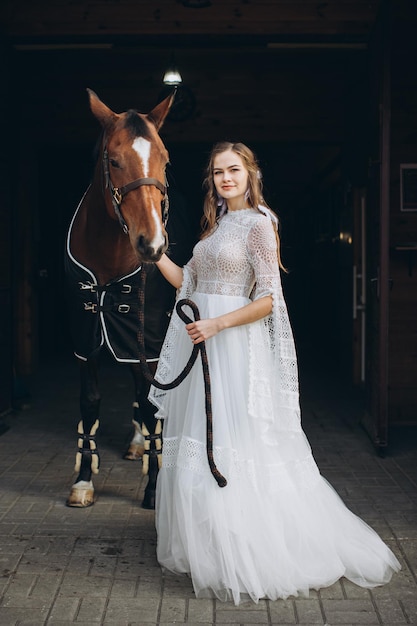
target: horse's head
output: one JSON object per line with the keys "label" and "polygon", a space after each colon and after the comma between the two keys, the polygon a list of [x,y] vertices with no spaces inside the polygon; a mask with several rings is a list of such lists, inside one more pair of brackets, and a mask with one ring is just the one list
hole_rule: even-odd
{"label": "horse's head", "polygon": [[168,208],[165,169],[169,160],[169,155],[159,135],[159,131],[171,107],[174,97],[174,93],[162,101],[149,114],[143,114],[133,110],[118,114],[114,112],[103,103],[94,92],[88,89],[91,110],[103,128],[102,158],[106,205],[108,212],[112,219],[119,221],[124,231],[128,236],[139,261],[157,261],[168,247],[168,237],[165,229],[166,213]]}

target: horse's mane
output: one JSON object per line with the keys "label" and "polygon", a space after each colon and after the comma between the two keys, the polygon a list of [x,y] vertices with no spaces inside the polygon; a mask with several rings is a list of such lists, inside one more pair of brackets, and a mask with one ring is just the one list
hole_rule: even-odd
{"label": "horse's mane", "polygon": [[150,137],[149,129],[144,119],[138,115],[138,111],[131,109],[126,112],[125,124],[125,128],[131,131],[134,136],[142,136],[146,138]]}
{"label": "horse's mane", "polygon": [[98,159],[101,155],[101,148],[104,134],[104,130],[102,130],[93,148],[92,155],[94,163],[96,163]]}

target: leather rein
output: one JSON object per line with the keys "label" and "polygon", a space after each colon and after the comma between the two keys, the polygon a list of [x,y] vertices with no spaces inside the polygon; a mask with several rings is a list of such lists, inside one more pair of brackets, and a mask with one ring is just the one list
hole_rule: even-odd
{"label": "leather rein", "polygon": [[[201,355],[203,374],[204,378],[205,400],[206,424],[206,451],[209,468],[219,487],[225,487],[227,484],[227,480],[220,472],[216,466],[214,459],[213,448],[213,420],[211,394],[211,386],[207,354],[206,350],[205,341],[193,345],[193,349],[188,361],[181,372],[173,381],[166,383],[162,383],[156,380],[150,371],[145,352],[144,339],[145,322],[144,315],[146,272],[146,264],[142,264],[141,277],[138,293],[139,304],[138,311],[138,353],[142,372],[146,380],[160,390],[168,390],[172,389],[180,384],[190,372],[199,354]],[[197,306],[191,299],[180,299],[176,305],[176,310],[182,321],[186,324],[191,323],[192,319],[182,310],[185,305],[189,306],[193,312],[195,320],[200,320],[200,314]]]}
{"label": "leather rein", "polygon": [[106,141],[103,150],[103,170],[105,182],[105,189],[110,188],[111,197],[113,208],[124,233],[128,234],[129,230],[128,226],[122,215],[121,209],[121,205],[124,198],[129,192],[136,189],[141,186],[148,186],[152,185],[159,189],[163,197],[162,204],[162,222],[166,225],[169,210],[168,183],[164,184],[155,178],[147,177],[139,178],[121,187],[114,187],[110,177],[109,160]]}

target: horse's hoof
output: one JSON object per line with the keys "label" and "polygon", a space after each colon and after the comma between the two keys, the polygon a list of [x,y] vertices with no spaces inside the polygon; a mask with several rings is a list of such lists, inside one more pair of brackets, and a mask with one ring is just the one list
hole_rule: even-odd
{"label": "horse's hoof", "polygon": [[144,498],[142,504],[142,508],[149,510],[155,510],[155,499],[156,501],[155,494],[156,496],[155,491],[149,492],[145,492]]}
{"label": "horse's hoof", "polygon": [[136,461],[140,460],[143,456],[144,452],[144,447],[143,445],[135,444],[130,444],[128,449],[123,458],[126,460]]}
{"label": "horse's hoof", "polygon": [[94,487],[87,483],[87,486],[73,486],[71,489],[70,494],[65,504],[70,507],[81,508],[86,508],[94,504]]}

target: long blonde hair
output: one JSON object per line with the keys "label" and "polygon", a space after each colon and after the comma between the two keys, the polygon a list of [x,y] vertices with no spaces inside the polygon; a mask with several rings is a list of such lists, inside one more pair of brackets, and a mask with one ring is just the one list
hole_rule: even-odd
{"label": "long blonde hair", "polygon": [[[233,151],[240,157],[248,173],[248,184],[247,197],[248,205],[257,209],[259,205],[265,207],[275,214],[265,201],[262,193],[263,185],[261,172],[254,152],[244,144],[240,142],[234,143],[225,141],[215,144],[211,151],[205,171],[205,177],[203,181],[203,187],[206,191],[203,208],[203,215],[201,221],[201,239],[205,238],[211,232],[218,222],[219,218],[219,197],[215,186],[213,177],[214,163],[215,158],[220,154],[227,151]],[[285,271],[286,270],[282,263],[280,253],[280,239],[277,227],[275,230],[277,243],[277,255],[279,267]]]}

